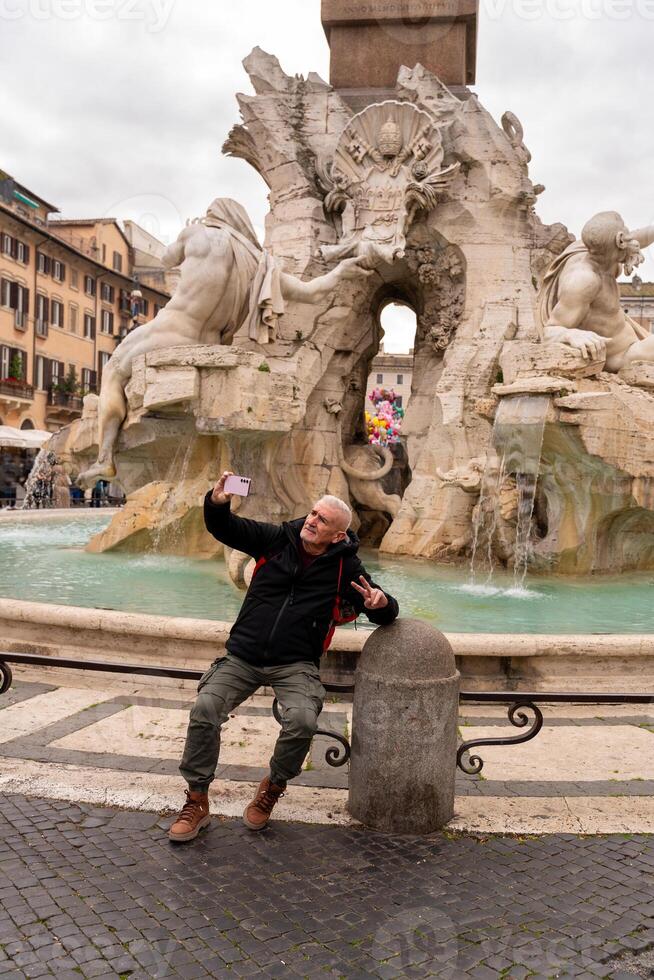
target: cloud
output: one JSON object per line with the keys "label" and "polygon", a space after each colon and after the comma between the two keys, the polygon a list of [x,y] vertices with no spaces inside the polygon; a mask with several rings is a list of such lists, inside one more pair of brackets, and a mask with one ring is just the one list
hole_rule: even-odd
{"label": "cloud", "polygon": [[[320,23],[320,0],[243,0],[236,6],[202,0],[25,0],[0,0],[0,56],[5,82],[0,91],[3,138],[1,165],[70,216],[121,213],[134,202],[135,219],[154,210],[162,238],[175,237],[178,220],[201,213],[217,194],[239,198],[260,226],[267,210],[267,190],[262,180],[243,162],[222,157],[219,148],[238,117],[235,93],[252,91],[241,62],[256,44],[277,55],[288,74],[315,71],[328,78],[329,51]],[[631,226],[654,221],[649,166],[654,154],[654,129],[649,122],[648,98],[654,78],[648,1],[654,18],[654,0],[481,0],[476,93],[497,119],[508,107],[520,117],[532,155],[531,176],[548,187],[537,205],[543,221],[563,220],[575,234],[595,210],[620,209]],[[654,262],[648,261],[643,277],[654,278]],[[7,11],[22,14],[9,20]]]}

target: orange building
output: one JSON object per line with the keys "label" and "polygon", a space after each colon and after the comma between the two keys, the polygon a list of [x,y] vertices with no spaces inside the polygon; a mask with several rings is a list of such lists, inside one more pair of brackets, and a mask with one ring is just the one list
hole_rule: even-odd
{"label": "orange building", "polygon": [[83,394],[98,390],[103,369],[120,339],[133,327],[154,317],[171,296],[158,285],[152,286],[134,279],[134,249],[114,218],[63,220],[52,216],[59,210],[0,170],[0,424],[53,431],[81,415]]}

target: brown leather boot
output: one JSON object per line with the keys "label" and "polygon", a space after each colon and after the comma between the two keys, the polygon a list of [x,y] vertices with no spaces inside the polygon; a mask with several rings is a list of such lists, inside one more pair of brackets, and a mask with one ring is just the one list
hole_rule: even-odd
{"label": "brown leather boot", "polygon": [[169,840],[177,842],[182,842],[191,840],[198,836],[199,831],[210,824],[211,820],[209,813],[208,793],[186,790],[187,800],[169,831]]}
{"label": "brown leather boot", "polygon": [[267,775],[259,785],[256,796],[246,808],[243,814],[243,822],[248,829],[255,831],[263,830],[268,822],[273,808],[278,800],[284,793],[284,788],[273,784]]}

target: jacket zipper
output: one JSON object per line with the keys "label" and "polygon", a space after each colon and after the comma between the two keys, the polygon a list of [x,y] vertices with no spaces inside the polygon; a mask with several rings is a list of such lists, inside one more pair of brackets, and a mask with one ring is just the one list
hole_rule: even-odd
{"label": "jacket zipper", "polygon": [[279,623],[286,609],[289,605],[293,605],[294,599],[294,591],[295,581],[298,569],[298,565],[294,565],[293,569],[291,589],[289,594],[285,599],[275,619],[264,650],[264,660],[269,655],[269,651]]}

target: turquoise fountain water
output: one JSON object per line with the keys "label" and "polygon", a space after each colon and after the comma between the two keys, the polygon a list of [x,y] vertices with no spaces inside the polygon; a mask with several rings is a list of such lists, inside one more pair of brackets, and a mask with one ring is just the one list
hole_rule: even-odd
{"label": "turquoise fountain water", "polygon": [[[108,515],[100,513],[95,517],[71,515],[62,520],[12,521],[3,518],[0,528],[0,596],[31,601],[103,608],[162,615],[233,621],[243,596],[231,585],[222,561],[196,561],[163,555],[87,554],[82,550],[88,538],[108,524]],[[586,579],[528,576],[523,587],[516,590],[513,573],[495,573],[491,584],[470,588],[468,569],[439,566],[427,561],[380,557],[374,552],[363,552],[364,562],[378,580],[398,597],[403,615],[425,618],[446,632],[593,633],[650,633],[654,624],[652,605],[654,574],[650,572]]]}

